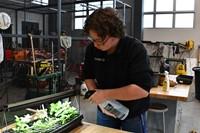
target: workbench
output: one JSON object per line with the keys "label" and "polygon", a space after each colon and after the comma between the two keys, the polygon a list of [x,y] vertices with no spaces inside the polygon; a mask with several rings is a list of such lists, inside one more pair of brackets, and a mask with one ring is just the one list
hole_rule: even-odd
{"label": "workbench", "polygon": [[81,123],[83,124],[69,132],[70,133],[129,133],[126,131],[124,131],[111,128],[98,125],[90,123],[84,122]]}
{"label": "workbench", "polygon": [[[183,101],[187,101],[189,95],[190,85],[178,84],[174,87],[170,87],[169,91],[165,92],[166,91],[162,91],[162,86],[154,87],[150,90],[151,103],[152,102],[158,102],[167,105],[168,109],[169,110],[165,113],[166,125],[166,133],[179,133],[179,130],[181,122],[182,108],[180,102]],[[148,123],[149,129],[157,129],[155,128],[163,129],[162,124],[162,115],[157,113],[150,113],[149,111],[148,116]],[[169,75],[170,80],[176,81],[176,79],[177,75]]]}

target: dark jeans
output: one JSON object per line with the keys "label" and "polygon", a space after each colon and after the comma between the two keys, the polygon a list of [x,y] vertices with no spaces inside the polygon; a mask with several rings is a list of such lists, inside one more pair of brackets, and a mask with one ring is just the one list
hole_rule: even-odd
{"label": "dark jeans", "polygon": [[124,120],[115,119],[115,118],[108,116],[103,113],[98,109],[97,112],[97,124],[100,125],[113,128],[117,129],[121,129],[127,131],[137,133],[147,133],[147,127],[146,123],[147,123],[146,117],[146,113],[144,113],[139,116],[132,118],[127,118]]}

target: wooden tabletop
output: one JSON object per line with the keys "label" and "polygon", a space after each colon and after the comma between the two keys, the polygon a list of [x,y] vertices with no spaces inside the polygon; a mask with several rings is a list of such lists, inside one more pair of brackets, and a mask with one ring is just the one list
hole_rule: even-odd
{"label": "wooden tabletop", "polygon": [[[80,124],[80,126],[75,128],[71,131],[68,133],[128,133],[130,132],[115,129],[111,128],[98,125],[90,123],[84,122],[83,121],[81,126]],[[15,124],[12,124],[8,126],[7,129],[9,129],[15,127]],[[0,128],[0,133],[1,133],[6,130],[6,128],[2,128],[1,130]]]}
{"label": "wooden tabletop", "polygon": [[[169,91],[165,92],[166,91],[162,91],[162,86],[155,87],[150,90],[150,97],[155,98],[162,99],[177,100],[182,101],[186,101],[188,97],[190,88],[190,85],[179,84],[174,87],[170,87]],[[170,79],[171,80],[176,81],[176,76],[178,75],[169,75]]]}
{"label": "wooden tabletop", "polygon": [[85,122],[81,122],[84,123],[80,126],[76,128],[69,132],[72,133],[128,133],[130,132],[115,129],[111,128],[98,125],[90,123]]}

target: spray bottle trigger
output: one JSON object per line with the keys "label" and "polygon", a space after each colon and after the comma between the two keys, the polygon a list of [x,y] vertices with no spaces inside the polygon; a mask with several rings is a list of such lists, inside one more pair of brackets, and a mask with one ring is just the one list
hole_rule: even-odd
{"label": "spray bottle trigger", "polygon": [[97,91],[94,90],[90,90],[86,92],[84,98],[85,99],[87,99]]}

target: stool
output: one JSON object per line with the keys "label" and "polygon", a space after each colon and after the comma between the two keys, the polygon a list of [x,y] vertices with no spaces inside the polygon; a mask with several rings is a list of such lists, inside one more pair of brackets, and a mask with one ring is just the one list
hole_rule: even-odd
{"label": "stool", "polygon": [[159,103],[150,103],[150,105],[148,111],[158,113],[162,113],[163,117],[163,133],[165,133],[165,112],[169,111],[168,110],[168,108],[165,104]]}

